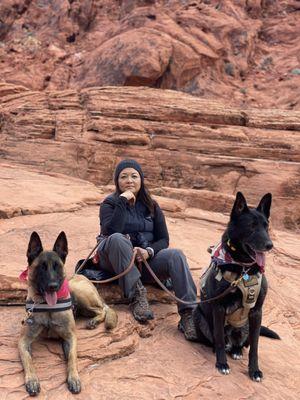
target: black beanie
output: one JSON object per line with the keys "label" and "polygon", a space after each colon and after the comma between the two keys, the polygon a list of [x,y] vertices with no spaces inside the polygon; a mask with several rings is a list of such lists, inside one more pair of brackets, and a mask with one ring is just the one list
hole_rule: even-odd
{"label": "black beanie", "polygon": [[121,172],[126,168],[132,168],[136,170],[139,174],[141,178],[142,183],[144,179],[144,175],[141,167],[140,164],[136,161],[132,159],[127,159],[120,161],[117,165],[114,174],[114,181],[117,188],[118,186],[118,178]]}

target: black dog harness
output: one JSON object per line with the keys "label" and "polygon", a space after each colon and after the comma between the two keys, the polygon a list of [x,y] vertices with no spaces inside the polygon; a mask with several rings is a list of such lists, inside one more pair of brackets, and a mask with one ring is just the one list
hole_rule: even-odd
{"label": "black dog harness", "polygon": [[[252,266],[256,264],[256,262],[245,264],[234,261],[228,252],[224,248],[221,242],[211,250],[211,263],[209,267],[201,277],[200,286],[202,292],[206,293],[206,285],[207,279],[212,269],[216,270],[215,280],[220,281],[223,279],[230,283],[236,282],[235,286],[242,292],[242,306],[232,313],[226,316],[226,320],[225,324],[228,324],[237,328],[244,326],[247,321],[249,312],[255,305],[261,289],[262,277],[262,273],[258,272],[250,276],[248,272]],[[233,272],[226,270],[225,271],[220,267],[227,264],[237,264],[243,268],[242,274],[239,279],[239,275],[237,272]]]}

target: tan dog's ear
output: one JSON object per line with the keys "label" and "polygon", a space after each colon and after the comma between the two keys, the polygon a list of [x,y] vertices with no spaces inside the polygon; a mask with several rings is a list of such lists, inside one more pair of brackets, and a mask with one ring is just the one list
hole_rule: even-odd
{"label": "tan dog's ear", "polygon": [[28,245],[27,254],[28,265],[31,265],[33,261],[43,250],[42,243],[40,238],[37,232],[33,231],[31,235],[30,240]]}
{"label": "tan dog's ear", "polygon": [[66,235],[64,231],[62,231],[58,236],[55,242],[53,249],[59,256],[63,262],[64,264],[68,253],[68,245]]}

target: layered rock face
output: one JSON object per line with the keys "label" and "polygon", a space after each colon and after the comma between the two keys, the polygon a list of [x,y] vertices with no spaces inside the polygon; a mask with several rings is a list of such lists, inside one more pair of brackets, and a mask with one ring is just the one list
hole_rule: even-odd
{"label": "layered rock face", "polygon": [[[218,242],[225,228],[236,191],[242,191],[251,205],[257,205],[263,193],[272,192],[271,234],[275,249],[267,257],[266,275],[269,283],[269,290],[263,313],[263,323],[280,334],[281,342],[261,337],[259,348],[260,366],[264,373],[263,384],[252,383],[246,374],[248,350],[241,361],[230,360],[231,376],[221,376],[215,368],[215,356],[211,350],[197,343],[188,343],[177,329],[178,317],[176,305],[163,292],[152,286],[146,287],[156,318],[144,327],[134,320],[117,286],[97,285],[101,294],[118,311],[119,323],[114,332],[105,332],[103,325],[92,331],[85,330],[85,320],[77,321],[78,361],[83,390],[76,398],[114,400],[234,399],[243,398],[266,400],[298,400],[299,362],[299,279],[300,243],[298,235],[300,224],[300,86],[299,1],[273,0],[97,0],[2,0],[0,6],[0,303],[0,399],[23,399],[25,395],[23,372],[17,349],[24,309],[15,305],[24,301],[27,288],[17,277],[26,267],[26,252],[31,231],[40,233],[44,247],[50,249],[60,231],[66,231],[69,247],[66,268],[67,277],[71,276],[78,259],[86,257],[95,244],[95,238],[99,232],[98,204],[112,189],[112,175],[117,162],[126,157],[136,158],[143,167],[151,191],[165,212],[172,245],[184,251],[198,288],[199,278],[210,263],[207,247]],[[61,344],[50,340],[41,340],[33,345],[33,359],[42,386],[41,399],[71,398],[65,382],[66,370]]]}
{"label": "layered rock face", "polygon": [[162,91],[148,88],[118,87],[89,88],[78,91],[35,92],[16,86],[2,84],[0,88],[1,116],[0,152],[3,160],[34,166],[41,171],[61,173],[88,180],[99,185],[111,184],[114,167],[119,160],[126,157],[136,158],[143,166],[147,180],[154,194],[180,199],[185,207],[196,208],[219,212],[229,212],[237,189],[242,191],[252,205],[256,205],[263,193],[272,192],[274,199],[272,218],[275,227],[298,229],[300,224],[299,191],[299,176],[300,112],[293,111],[253,109],[242,110],[174,91]]}
{"label": "layered rock face", "polygon": [[[177,328],[178,318],[176,304],[165,304],[167,296],[154,287],[147,286],[149,298],[156,318],[147,325],[140,325],[133,319],[127,305],[113,305],[119,316],[118,326],[111,332],[106,332],[102,324],[93,331],[85,329],[86,319],[77,319],[78,363],[83,392],[76,399],[130,400],[177,399],[243,399],[247,393],[248,398],[267,400],[298,400],[299,354],[299,288],[300,280],[297,266],[300,260],[300,242],[299,235],[272,229],[274,248],[267,256],[266,273],[269,284],[269,290],[263,311],[263,324],[278,332],[282,340],[276,341],[261,337],[259,344],[259,362],[265,378],[261,384],[251,381],[247,375],[248,351],[244,350],[244,359],[236,361],[228,359],[231,370],[230,376],[221,376],[215,368],[215,355],[211,349],[199,344],[186,341]],[[0,304],[22,302],[26,291],[26,284],[17,281],[18,274],[27,266],[26,253],[31,231],[38,231],[45,249],[52,249],[55,239],[63,229],[67,234],[69,252],[66,263],[67,278],[72,276],[77,259],[86,257],[94,246],[99,227],[97,202],[105,193],[94,185],[83,180],[55,173],[42,173],[33,166],[0,163],[0,206],[7,213],[6,218],[0,220]],[[171,199],[174,213],[166,199],[158,198],[160,205],[168,210],[167,223],[170,232],[171,246],[182,249],[186,256],[198,289],[200,277],[209,264],[207,246],[218,242],[229,218],[203,209],[198,219],[188,218],[189,207],[185,209],[185,219],[175,218],[183,202]],[[23,307],[4,307],[0,306],[0,399],[22,400],[26,397],[23,372],[16,345],[22,328],[21,322],[26,315]],[[66,383],[66,368],[62,348],[59,341],[39,339],[32,346],[33,361],[42,387],[39,399],[69,399],[73,396],[68,391]],[[113,287],[98,284],[101,294],[109,301],[119,301],[120,291]],[[292,373],[286,373],[293,365]]]}
{"label": "layered rock face", "polygon": [[32,90],[51,90],[74,89],[106,85],[123,85],[146,86],[167,89],[174,89],[211,99],[222,98],[236,106],[252,106],[270,108],[300,109],[299,18],[300,1],[272,0],[170,0],[106,0],[102,1],[74,0],[33,1],[27,0],[2,0],[0,7],[0,39],[1,81],[23,85]]}

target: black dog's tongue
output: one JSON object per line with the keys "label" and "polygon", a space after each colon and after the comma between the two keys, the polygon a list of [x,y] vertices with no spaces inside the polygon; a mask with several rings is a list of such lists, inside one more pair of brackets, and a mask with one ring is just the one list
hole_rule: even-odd
{"label": "black dog's tongue", "polygon": [[44,297],[46,301],[49,306],[53,306],[56,305],[57,301],[57,292],[53,291],[55,292],[45,292],[45,293]]}
{"label": "black dog's tongue", "polygon": [[255,259],[255,260],[258,266],[263,269],[265,265],[265,253],[263,252],[257,252],[256,250]]}

